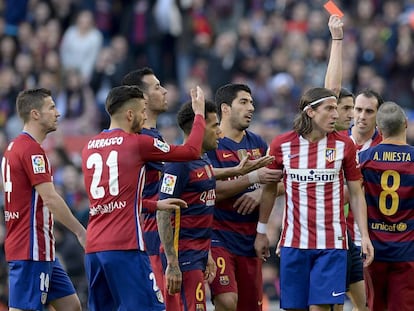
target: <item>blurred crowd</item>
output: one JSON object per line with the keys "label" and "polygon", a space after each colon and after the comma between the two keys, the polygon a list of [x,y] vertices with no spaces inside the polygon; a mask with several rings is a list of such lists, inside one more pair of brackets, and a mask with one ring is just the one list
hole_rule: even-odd
{"label": "blurred crowd", "polygon": [[[54,172],[55,184],[77,217],[86,225],[88,214],[87,199],[79,166],[79,154],[66,151],[64,142],[67,137],[88,137],[109,125],[103,105],[109,89],[120,84],[122,77],[131,70],[145,66],[151,67],[168,91],[169,111],[160,117],[159,126],[164,137],[170,142],[181,142],[181,135],[176,126],[175,115],[181,103],[189,98],[188,91],[194,85],[200,85],[211,100],[217,87],[230,82],[243,82],[251,87],[256,109],[252,130],[261,135],[269,142],[277,134],[290,129],[300,96],[309,86],[323,86],[330,45],[330,37],[327,25],[328,14],[323,8],[324,0],[118,0],[1,0],[0,5],[0,153],[7,146],[7,142],[21,132],[22,125],[16,114],[15,101],[17,93],[22,89],[44,87],[51,90],[61,116],[60,127],[48,149]],[[343,86],[355,93],[369,87],[405,108],[412,123],[414,118],[414,0],[335,0],[336,4],[344,11]],[[57,249],[84,302],[87,296],[84,277],[82,251],[75,238],[58,226],[56,230]],[[276,255],[264,267],[265,292],[270,300],[278,300]],[[4,254],[0,251],[0,304],[7,302],[7,275]],[[274,246],[277,240],[280,217],[275,214],[272,237]],[[414,143],[414,125],[409,132],[409,142]],[[0,240],[2,244],[4,233],[3,222],[0,222]]]}

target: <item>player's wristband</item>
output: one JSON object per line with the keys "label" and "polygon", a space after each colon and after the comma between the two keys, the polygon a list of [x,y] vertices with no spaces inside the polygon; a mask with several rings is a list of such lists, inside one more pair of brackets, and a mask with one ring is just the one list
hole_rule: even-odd
{"label": "player's wristband", "polygon": [[257,230],[256,228],[257,233],[264,234],[266,234],[267,226],[267,224],[260,222],[258,222],[257,225]]}
{"label": "player's wristband", "polygon": [[258,171],[256,170],[253,171],[247,174],[248,179],[251,184],[258,183],[260,182],[259,175],[258,176]]}

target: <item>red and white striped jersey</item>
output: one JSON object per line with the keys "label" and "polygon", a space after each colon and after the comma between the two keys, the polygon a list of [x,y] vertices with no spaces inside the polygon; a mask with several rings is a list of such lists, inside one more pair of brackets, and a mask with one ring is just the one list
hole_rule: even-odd
{"label": "red and white striped jersey", "polygon": [[44,204],[41,197],[36,191],[35,186],[46,182],[52,182],[52,177],[49,162],[44,151],[38,142],[27,133],[22,133],[13,141],[9,145],[4,154],[1,167],[4,191],[5,216],[6,228],[5,251],[7,261],[18,260],[51,261],[55,260],[55,240],[53,234],[53,217],[49,210]]}
{"label": "red and white striped jersey", "polygon": [[356,148],[352,141],[347,137],[336,132],[330,133],[324,138],[317,142],[310,142],[292,130],[275,138],[272,142],[270,148],[270,155],[275,156],[275,160],[270,167],[284,170],[285,199],[286,199],[283,228],[281,240],[281,246],[305,249],[347,249],[345,218],[343,208],[344,202],[344,178],[351,181],[358,180],[362,178],[356,156]]}

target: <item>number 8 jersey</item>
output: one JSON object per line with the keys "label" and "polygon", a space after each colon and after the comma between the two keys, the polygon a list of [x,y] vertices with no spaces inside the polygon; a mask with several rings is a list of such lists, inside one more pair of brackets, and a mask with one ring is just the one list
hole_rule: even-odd
{"label": "number 8 jersey", "polygon": [[414,147],[407,145],[388,144],[382,143],[365,151],[359,153],[361,168],[364,179],[364,186],[367,205],[368,225],[369,235],[375,250],[375,261],[414,261],[414,198],[413,194],[414,188]]}

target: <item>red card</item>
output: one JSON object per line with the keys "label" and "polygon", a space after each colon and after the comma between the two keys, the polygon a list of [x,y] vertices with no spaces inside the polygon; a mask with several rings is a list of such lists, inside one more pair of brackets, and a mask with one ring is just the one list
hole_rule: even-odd
{"label": "red card", "polygon": [[340,19],[341,18],[345,15],[344,14],[336,5],[333,1],[329,0],[328,2],[324,4],[324,8],[332,15],[338,15]]}

